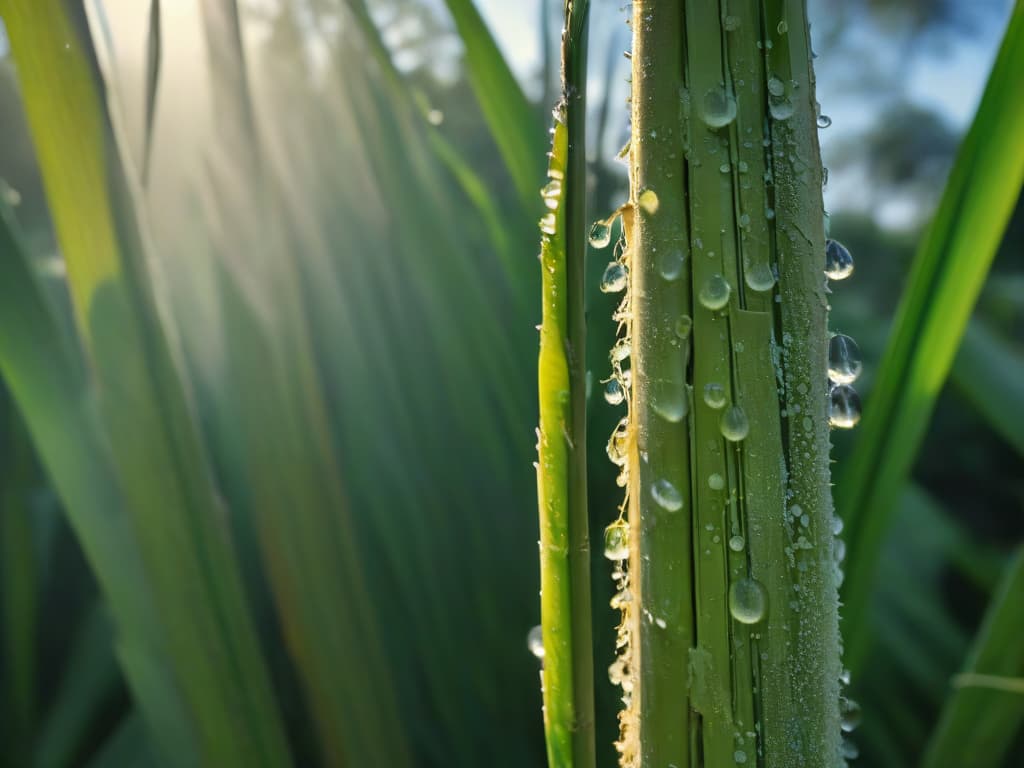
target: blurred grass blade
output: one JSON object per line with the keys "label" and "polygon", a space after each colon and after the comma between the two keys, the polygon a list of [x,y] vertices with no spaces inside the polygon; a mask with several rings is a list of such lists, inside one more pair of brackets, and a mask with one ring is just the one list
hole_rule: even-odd
{"label": "blurred grass blade", "polygon": [[132,202],[133,186],[121,163],[118,147],[97,81],[96,64],[82,8],[55,0],[4,0],[0,3],[18,70],[21,90],[58,239],[65,257],[76,322],[98,383],[98,406],[126,503],[164,621],[163,628],[177,681],[194,717],[205,764],[221,766],[287,766],[290,758],[240,580],[237,564],[194,424],[188,400],[150,283],[144,232]]}
{"label": "blurred grass blade", "polygon": [[1020,407],[1024,400],[1024,356],[1018,346],[1000,336],[984,321],[974,320],[968,326],[952,369],[951,378],[955,386],[982,416],[990,427],[1015,449],[1019,456],[1024,457],[1024,410]]}
{"label": "blurred grass blade", "polygon": [[45,720],[40,726],[33,764],[37,768],[62,768],[74,764],[105,706],[119,686],[120,677],[113,651],[114,641],[112,630],[105,607],[97,602],[87,613],[78,630],[54,700],[50,705]]}
{"label": "blurred grass blade", "polygon": [[[0,638],[0,680],[3,684],[0,706],[4,716],[0,727],[6,756],[14,763],[28,764],[36,708],[38,591],[37,573],[40,569],[36,559],[29,497],[35,473],[31,446],[20,419],[0,381],[0,630],[3,634]],[[0,249],[0,259],[17,257]]]}
{"label": "blurred grass blade", "polygon": [[160,763],[155,763],[146,735],[144,723],[138,713],[133,712],[124,718],[121,723],[85,768],[152,768]]}
{"label": "blurred grass blade", "polygon": [[541,158],[543,154],[542,133],[537,114],[530,104],[472,0],[446,0],[446,4],[452,16],[465,47],[465,65],[468,78],[521,201],[529,208],[535,207],[537,182],[541,177]]}
{"label": "blurred grass blade", "polygon": [[150,0],[149,24],[146,45],[147,60],[145,90],[143,153],[141,172],[142,185],[148,184],[152,153],[154,122],[156,113],[157,95],[162,54],[161,11],[160,0]]}
{"label": "blurred grass blade", "polygon": [[1024,690],[1016,689],[1012,682],[1024,676],[1024,645],[1021,641],[1020,611],[1021,597],[1024,593],[1024,546],[1008,565],[1001,585],[993,599],[969,655],[963,675],[954,680],[955,689],[946,703],[922,764],[923,768],[946,768],[969,765],[973,768],[996,768],[1002,764],[1007,750],[1019,734],[1024,718]]}
{"label": "blurred grass blade", "polygon": [[542,674],[548,761],[550,768],[591,768],[595,763],[593,666],[590,571],[587,494],[585,317],[586,181],[585,134],[588,1],[565,4],[565,26],[562,53],[562,96],[556,109],[547,185],[543,192],[548,211],[541,221],[542,315],[539,364],[540,426],[538,432],[538,492],[540,513],[541,621],[544,653]]}
{"label": "blurred grass blade", "polygon": [[974,121],[962,145],[940,205],[915,260],[890,341],[879,367],[874,393],[865,410],[861,434],[837,484],[837,509],[846,521],[847,538],[852,556],[848,563],[844,588],[847,663],[855,673],[863,661],[870,625],[865,619],[880,547],[896,499],[910,469],[934,406],[1024,180],[1024,99],[1020,98],[1020,72],[1024,70],[1024,1],[1018,0]]}
{"label": "blurred grass blade", "polygon": [[30,269],[28,259],[15,234],[12,219],[0,201],[0,369],[25,422],[41,460],[52,481],[115,618],[119,654],[129,682],[163,748],[178,756],[175,765],[190,766],[199,764],[193,752],[194,737],[178,691],[165,668],[166,639],[149,580],[138,552],[138,543],[127,516],[109,454],[95,417],[80,360],[65,344],[64,334]]}

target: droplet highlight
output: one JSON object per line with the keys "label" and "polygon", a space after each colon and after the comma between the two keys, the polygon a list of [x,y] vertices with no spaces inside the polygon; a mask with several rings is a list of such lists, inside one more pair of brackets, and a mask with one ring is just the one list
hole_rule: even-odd
{"label": "droplet highlight", "polygon": [[848,249],[838,241],[829,238],[826,242],[825,265],[825,273],[828,279],[836,281],[842,280],[850,276],[854,269],[853,257]]}
{"label": "droplet highlight", "polygon": [[604,537],[604,553],[606,558],[612,561],[620,561],[628,559],[629,553],[629,531],[627,522],[621,519],[615,521],[606,527]]}
{"label": "droplet highlight", "polygon": [[601,220],[594,223],[591,228],[589,235],[589,242],[591,246],[598,249],[607,247],[610,244],[612,228],[609,221]]}
{"label": "droplet highlight", "polygon": [[734,619],[744,624],[756,624],[765,617],[767,608],[767,595],[764,587],[758,580],[748,577],[743,577],[733,582],[729,590],[729,606],[730,612]]}
{"label": "droplet highlight", "polygon": [[628,272],[626,267],[620,262],[614,261],[608,264],[602,276],[600,286],[600,290],[605,293],[615,293],[620,292],[626,288],[628,281]]}
{"label": "droplet highlight", "polygon": [[731,287],[724,277],[718,273],[708,278],[700,290],[699,295],[699,302],[708,309],[714,311],[724,308],[728,303],[731,292]]}
{"label": "droplet highlight", "polygon": [[749,421],[743,409],[738,405],[733,405],[722,414],[720,421],[720,430],[723,436],[728,440],[732,442],[739,442],[746,438],[749,432]]}
{"label": "droplet highlight", "polygon": [[705,385],[703,392],[703,397],[705,404],[716,410],[723,408],[727,402],[727,394],[725,388],[722,384],[715,382],[710,382]]}
{"label": "droplet highlight", "polygon": [[829,407],[829,422],[831,426],[844,429],[852,428],[859,422],[861,415],[861,405],[859,396],[851,386],[843,384],[831,388]]}
{"label": "droplet highlight", "polygon": [[829,341],[828,358],[828,374],[830,379],[838,384],[849,384],[855,381],[862,371],[862,361],[859,348],[855,341],[847,335],[837,333],[832,335]]}
{"label": "droplet highlight", "polygon": [[651,493],[652,497],[657,504],[668,512],[676,512],[682,509],[683,505],[683,500],[680,492],[669,480],[662,478],[654,482],[651,487]]}
{"label": "droplet highlight", "polygon": [[535,625],[529,632],[527,636],[527,646],[530,652],[538,659],[543,659],[545,655],[545,651],[543,643],[542,630],[541,625]]}

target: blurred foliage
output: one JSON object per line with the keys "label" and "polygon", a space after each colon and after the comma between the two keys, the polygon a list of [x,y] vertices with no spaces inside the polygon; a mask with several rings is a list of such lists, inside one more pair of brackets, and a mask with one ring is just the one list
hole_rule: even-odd
{"label": "blurred foliage", "polygon": [[[536,663],[525,650],[525,634],[538,618],[534,487],[530,469],[537,303],[534,222],[542,207],[523,202],[467,75],[454,22],[435,3],[383,0],[368,5],[379,39],[339,0],[243,5],[261,181],[253,182],[215,129],[208,88],[217,73],[177,52],[201,27],[164,25],[163,63],[156,101],[151,185],[137,208],[156,245],[152,263],[171,319],[164,331],[182,349],[182,383],[209,458],[291,751],[298,765],[334,764],[325,740],[336,739],[354,764],[372,764],[373,745],[358,732],[391,734],[411,765],[542,765],[543,751]],[[921,756],[1007,562],[1024,535],[1024,459],[1010,413],[990,405],[1016,384],[1024,349],[1024,205],[1018,204],[949,382],[941,394],[879,565],[870,621],[880,630],[852,690],[865,714],[856,736],[865,766],[906,766]],[[6,766],[121,768],[159,764],[138,691],[131,694],[118,668],[117,619],[99,592],[81,528],[70,526],[58,482],[5,391],[0,401],[0,709]],[[960,126],[908,97],[901,67],[948,41],[994,34],[1007,7],[1002,2],[820,2],[819,64],[836,72],[818,80],[822,101],[884,102],[867,128],[832,145],[832,186],[851,174],[870,189],[867,205],[832,211],[831,232],[854,252],[858,269],[833,298],[832,326],[856,336],[865,354],[864,399],[870,408],[873,377],[916,245],[959,143]],[[10,57],[0,55],[0,186],[49,314],[34,327],[41,337],[75,338],[66,281]],[[258,396],[285,389],[295,409],[320,397],[321,415],[268,414],[266,423],[318,428],[337,459],[314,474],[340,484],[340,503],[327,509],[307,508],[309,497],[284,491],[261,505],[249,486],[254,472],[286,482],[288,456],[236,427],[276,403]],[[612,3],[595,6],[593,78],[611,84],[594,104],[592,211],[609,211],[621,201],[623,169],[610,158],[625,132],[621,84],[622,17]],[[334,692],[353,715],[328,739],[295,624],[307,610],[308,627],[322,619],[352,658],[326,665],[334,681],[365,671],[366,683]],[[599,763],[611,766],[616,696],[603,671],[613,654],[608,569],[597,555],[593,567]],[[601,362],[610,343],[612,301],[596,289],[602,264],[592,258],[588,267],[589,358]],[[589,479],[592,531],[611,521],[618,496],[611,469],[597,461]],[[146,102],[126,56],[110,104],[129,118]],[[598,397],[587,412],[591,454],[599,457],[616,416]],[[885,226],[875,208],[895,196],[912,202],[917,214],[903,230]],[[268,236],[247,194],[247,183],[262,185]],[[837,433],[834,457],[841,466],[858,436]],[[292,270],[299,285],[261,284],[257,276]],[[365,646],[387,661],[385,678],[362,661]],[[1024,737],[1018,735],[1003,764],[1024,764]],[[373,51],[383,45],[401,78],[389,78]],[[374,699],[386,688],[398,712],[390,721]],[[293,349],[308,344],[303,379],[295,375]],[[494,211],[507,226],[502,244],[487,223]],[[539,131],[550,104],[530,102]],[[207,82],[188,103],[189,77]],[[265,463],[249,463],[255,446],[268,451]],[[305,550],[288,544],[301,523]],[[455,164],[436,150],[438,140],[454,150]],[[527,95],[546,92],[537,80],[523,84]],[[490,214],[469,191],[485,190]],[[191,126],[199,142],[178,139]],[[605,371],[593,367],[595,392]],[[903,50],[902,58],[870,53]]]}

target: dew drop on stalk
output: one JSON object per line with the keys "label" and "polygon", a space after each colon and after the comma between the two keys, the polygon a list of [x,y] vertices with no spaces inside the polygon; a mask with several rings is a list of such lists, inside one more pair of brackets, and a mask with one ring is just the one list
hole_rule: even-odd
{"label": "dew drop on stalk", "polygon": [[728,440],[732,442],[738,442],[743,440],[749,434],[749,421],[743,409],[738,405],[733,405],[722,414],[720,421],[720,430],[723,436]]}
{"label": "dew drop on stalk", "polygon": [[830,379],[839,384],[849,384],[856,380],[862,371],[862,364],[860,352],[856,343],[851,337],[838,333],[832,335],[829,342],[828,361],[828,374]]}
{"label": "dew drop on stalk", "polygon": [[558,179],[551,179],[541,190],[541,195],[545,205],[548,209],[553,210],[557,209],[559,204],[559,199],[562,189],[562,181]]}
{"label": "dew drop on stalk", "polygon": [[862,713],[860,705],[855,701],[845,697],[840,698],[840,723],[841,729],[845,732],[852,732],[860,725]]}
{"label": "dew drop on stalk", "polygon": [[717,410],[722,408],[726,405],[727,397],[725,389],[722,384],[715,382],[709,382],[704,386],[703,396],[704,402],[713,409]]}
{"label": "dew drop on stalk", "polygon": [[652,482],[651,491],[652,497],[657,504],[668,512],[676,512],[683,508],[683,500],[680,491],[668,480],[663,478]]}
{"label": "dew drop on stalk", "polygon": [[735,763],[738,765],[746,764],[747,760],[747,756],[745,751],[741,750],[736,750],[733,755]]}
{"label": "dew drop on stalk", "polygon": [[647,214],[652,215],[656,213],[659,207],[659,199],[657,194],[651,189],[645,189],[638,195],[637,202],[640,208]]}
{"label": "dew drop on stalk", "polygon": [[675,333],[678,338],[686,340],[689,336],[692,328],[692,320],[689,315],[682,314],[678,317],[675,324]]}
{"label": "dew drop on stalk", "polygon": [[836,281],[845,279],[851,275],[854,269],[854,263],[853,258],[848,249],[838,241],[830,239],[826,241],[825,266],[825,273],[828,279]]}
{"label": "dew drop on stalk", "polygon": [[849,670],[844,668],[841,672],[839,678],[840,683],[844,685],[849,685],[851,681],[851,674]]}
{"label": "dew drop on stalk", "polygon": [[769,111],[774,120],[783,121],[791,117],[794,111],[794,107],[792,102],[787,96],[769,96]]}
{"label": "dew drop on stalk", "polygon": [[725,484],[722,475],[718,473],[713,473],[708,476],[708,485],[710,489],[718,491],[722,490]]}
{"label": "dew drop on stalk", "polygon": [[785,85],[781,79],[773,75],[767,80],[767,88],[770,95],[778,97],[785,95]]}
{"label": "dew drop on stalk", "polygon": [[822,129],[825,129],[831,126],[833,120],[827,115],[819,113],[817,117],[817,126]]}
{"label": "dew drop on stalk", "polygon": [[617,378],[613,378],[607,382],[604,392],[605,400],[612,405],[618,405],[623,402],[625,395],[622,385]]}
{"label": "dew drop on stalk", "polygon": [[682,274],[684,262],[684,255],[680,249],[671,249],[663,252],[659,260],[659,271],[662,277],[668,281],[673,281],[678,279]]}
{"label": "dew drop on stalk", "polygon": [[841,384],[831,388],[829,407],[829,421],[831,426],[846,429],[854,427],[860,421],[861,411],[861,405],[859,397],[856,392],[850,385]]}
{"label": "dew drop on stalk", "polygon": [[631,345],[628,339],[622,339],[618,340],[612,348],[609,354],[609,358],[612,363],[620,363],[630,357],[631,351]]}
{"label": "dew drop on stalk", "polygon": [[674,382],[665,382],[655,388],[651,395],[651,408],[663,419],[671,423],[678,423],[685,417],[688,411],[688,403],[685,390],[682,386]]}
{"label": "dew drop on stalk", "polygon": [[612,463],[618,466],[624,465],[627,460],[628,436],[628,419],[624,416],[616,426],[609,439],[606,449],[607,454]]}
{"label": "dew drop on stalk", "polygon": [[628,281],[628,273],[626,267],[619,262],[613,261],[608,264],[602,276],[600,286],[600,290],[605,293],[614,293],[619,292],[625,289]]}
{"label": "dew drop on stalk", "polygon": [[604,220],[599,220],[592,225],[589,235],[589,242],[592,247],[597,248],[603,248],[608,246],[610,242],[612,229],[610,223]]}
{"label": "dew drop on stalk", "polygon": [[847,760],[853,760],[860,756],[859,749],[854,742],[848,739],[843,739],[840,748],[840,753],[843,758]]}
{"label": "dew drop on stalk", "polygon": [[742,577],[731,584],[729,591],[729,609],[734,619],[744,624],[754,624],[760,621],[765,617],[767,604],[766,592],[762,584],[755,579],[748,577]]}
{"label": "dew drop on stalk", "polygon": [[701,112],[702,118],[707,125],[714,129],[722,128],[732,123],[736,116],[737,112],[736,100],[732,93],[723,86],[716,86],[706,91],[701,104]]}
{"label": "dew drop on stalk", "polygon": [[543,643],[542,633],[542,629],[541,625],[535,625],[529,632],[527,636],[527,646],[530,652],[538,659],[543,659],[545,655],[545,651]]}
{"label": "dew drop on stalk", "polygon": [[742,552],[745,547],[745,541],[743,537],[739,535],[733,535],[729,540],[728,544],[730,549],[735,552]]}
{"label": "dew drop on stalk", "polygon": [[710,276],[701,288],[699,294],[700,303],[708,309],[714,311],[724,308],[728,303],[731,292],[731,287],[722,275],[718,274]]}
{"label": "dew drop on stalk", "polygon": [[749,288],[755,291],[762,292],[770,290],[774,287],[776,280],[775,274],[768,263],[762,262],[750,266],[744,270],[744,278],[746,283]]}
{"label": "dew drop on stalk", "polygon": [[542,217],[539,223],[539,227],[544,234],[554,235],[556,231],[556,218],[554,212],[549,212]]}
{"label": "dew drop on stalk", "polygon": [[779,35],[786,34],[788,31],[788,23],[784,20],[780,20],[777,25],[776,29]]}
{"label": "dew drop on stalk", "polygon": [[627,559],[629,555],[629,535],[628,524],[622,519],[613,522],[605,529],[604,538],[604,553],[606,558],[613,561],[621,561]]}

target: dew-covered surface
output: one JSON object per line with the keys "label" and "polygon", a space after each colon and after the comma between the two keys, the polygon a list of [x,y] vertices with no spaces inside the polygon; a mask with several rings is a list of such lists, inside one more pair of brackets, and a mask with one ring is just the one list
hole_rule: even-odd
{"label": "dew-covered surface", "polygon": [[[832,403],[860,373],[860,355],[852,338],[827,333],[827,262],[830,279],[842,279],[853,267],[848,251],[826,246],[817,131],[826,121],[816,105],[804,9],[776,0],[761,7],[751,2],[720,17],[717,6],[677,8],[651,2],[633,3],[632,139],[628,151],[632,197],[615,257],[628,275],[617,317],[621,334],[611,352],[610,403],[626,402],[627,412],[609,441],[609,456],[620,469],[628,524],[629,560],[619,560],[622,522],[613,523],[616,593],[612,603],[623,616],[611,678],[623,691],[619,756],[622,766],[838,766],[855,747],[841,739],[837,580],[841,577],[829,478],[830,428],[852,420],[852,394],[841,417]],[[844,698],[842,726],[853,728],[856,705]],[[679,83],[664,73],[683,72]]]}

